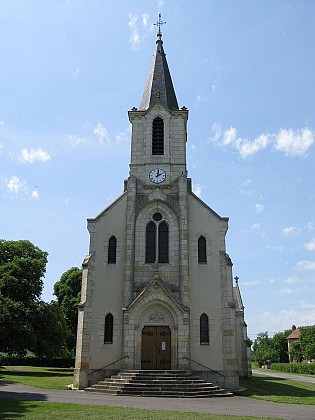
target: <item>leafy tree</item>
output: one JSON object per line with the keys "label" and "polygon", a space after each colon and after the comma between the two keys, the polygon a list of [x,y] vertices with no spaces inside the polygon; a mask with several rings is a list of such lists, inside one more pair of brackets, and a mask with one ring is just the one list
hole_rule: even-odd
{"label": "leafy tree", "polygon": [[28,349],[38,355],[50,357],[63,354],[64,348],[64,343],[67,330],[63,315],[56,305],[46,303],[40,300],[43,287],[43,278],[46,268],[48,254],[37,247],[27,240],[13,241],[0,240],[0,351],[10,354],[25,355]]}
{"label": "leafy tree", "polygon": [[305,359],[310,360],[315,359],[315,326],[306,326],[300,328],[300,335],[299,340],[301,347],[302,352]]}
{"label": "leafy tree", "polygon": [[278,359],[277,362],[282,363],[288,363],[289,361],[288,350],[288,346],[287,337],[290,333],[292,331],[288,330],[283,331],[285,332],[279,332],[274,335],[271,340],[272,344],[272,347],[276,350],[278,355]]}
{"label": "leafy tree", "polygon": [[77,329],[78,307],[80,300],[82,277],[82,270],[77,267],[73,267],[61,275],[61,279],[54,284],[54,294],[57,298],[57,302],[63,313],[69,330],[69,335],[67,341],[67,347],[69,352],[74,356],[75,350]]}
{"label": "leafy tree", "polygon": [[263,332],[258,334],[256,339],[254,340],[253,349],[253,360],[261,365],[265,364],[267,360],[271,362],[272,363],[278,361],[278,352],[273,348],[272,343],[272,339],[268,336],[268,332]]}
{"label": "leafy tree", "polygon": [[291,360],[292,360],[299,363],[303,360],[303,352],[302,347],[300,341],[294,341],[290,346],[290,354]]}

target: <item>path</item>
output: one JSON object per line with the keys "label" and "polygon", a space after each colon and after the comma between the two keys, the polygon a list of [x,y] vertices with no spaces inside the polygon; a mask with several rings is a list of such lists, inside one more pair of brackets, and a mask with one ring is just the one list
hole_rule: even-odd
{"label": "path", "polygon": [[294,420],[315,420],[315,406],[275,404],[239,396],[221,398],[217,397],[209,398],[184,399],[167,398],[135,397],[104,395],[89,393],[81,391],[44,390],[7,382],[0,380],[0,399],[13,399],[23,401],[41,401],[97,405],[103,405],[120,407],[124,407],[183,412],[193,412],[213,414],[224,414],[244,416],[271,417]]}
{"label": "path", "polygon": [[270,370],[252,370],[253,373],[272,377],[287,379],[302,382],[312,383],[315,384],[315,377],[297,375],[295,374],[280,372],[273,371],[269,369]]}

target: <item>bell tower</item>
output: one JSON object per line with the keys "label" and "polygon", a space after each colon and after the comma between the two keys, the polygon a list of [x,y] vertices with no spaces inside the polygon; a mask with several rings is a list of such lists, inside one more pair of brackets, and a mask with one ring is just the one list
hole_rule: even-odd
{"label": "bell tower", "polygon": [[130,176],[135,176],[140,183],[142,188],[152,189],[158,187],[164,189],[164,187],[171,188],[180,175],[186,175],[186,152],[187,130],[188,111],[185,107],[179,108],[163,46],[162,36],[160,28],[163,23],[159,14],[156,50],[152,62],[139,109],[134,107],[128,114],[132,127],[132,137],[130,171]]}

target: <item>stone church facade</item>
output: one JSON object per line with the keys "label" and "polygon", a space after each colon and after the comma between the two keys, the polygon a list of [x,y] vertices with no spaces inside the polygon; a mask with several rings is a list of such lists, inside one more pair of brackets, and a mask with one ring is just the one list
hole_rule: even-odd
{"label": "stone church facade", "polygon": [[185,107],[179,108],[163,47],[160,30],[156,42],[156,49],[139,109],[134,108],[128,113],[132,128],[130,171],[121,195],[95,218],[88,219],[90,242],[89,254],[83,262],[81,301],[79,305],[77,342],[74,387],[81,389],[98,380],[124,369],[176,370],[183,369],[195,372],[202,377],[221,384],[229,390],[239,389],[239,377],[250,376],[250,360],[246,324],[244,320],[244,309],[237,280],[233,287],[232,262],[226,251],[225,238],[228,228],[228,218],[220,216],[192,192],[191,179],[187,177],[186,152],[188,111]]}

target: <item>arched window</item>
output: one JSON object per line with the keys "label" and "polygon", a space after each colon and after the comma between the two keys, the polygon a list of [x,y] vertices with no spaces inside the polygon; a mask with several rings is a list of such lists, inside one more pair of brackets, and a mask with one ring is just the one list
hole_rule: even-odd
{"label": "arched window", "polygon": [[159,224],[158,229],[158,262],[163,263],[168,263],[169,245],[168,231],[168,227],[167,223],[164,221]]}
{"label": "arched window", "polygon": [[163,216],[159,213],[155,213],[152,218],[154,220],[149,222],[146,228],[146,254],[145,259],[146,263],[153,263],[157,262],[162,263],[169,263],[169,231],[168,224],[162,220]]}
{"label": "arched window", "polygon": [[108,313],[105,318],[104,337],[104,344],[109,344],[113,343],[113,315],[110,313]]}
{"label": "arched window", "polygon": [[146,228],[146,263],[154,263],[156,260],[156,227],[155,223],[151,221],[152,222],[149,222]]}
{"label": "arched window", "polygon": [[207,262],[206,253],[206,240],[203,235],[198,238],[198,263],[205,263]]}
{"label": "arched window", "polygon": [[209,327],[208,316],[204,313],[203,313],[200,318],[200,344],[209,344]]}
{"label": "arched window", "polygon": [[153,120],[152,129],[152,155],[163,155],[164,153],[164,123],[162,118],[158,117]]}
{"label": "arched window", "polygon": [[116,264],[116,257],[117,241],[114,235],[109,239],[108,248],[108,263],[111,264]]}

